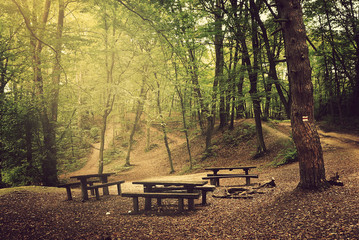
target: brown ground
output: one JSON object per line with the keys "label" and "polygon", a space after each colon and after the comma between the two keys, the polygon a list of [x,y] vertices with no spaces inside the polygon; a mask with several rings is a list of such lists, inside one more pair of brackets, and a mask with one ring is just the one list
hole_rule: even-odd
{"label": "brown ground", "polygon": [[[65,201],[65,189],[42,188],[36,192],[34,188],[16,189],[8,194],[0,195],[0,239],[174,239],[359,239],[359,147],[359,137],[355,135],[327,132],[320,132],[324,154],[327,177],[331,176],[338,171],[344,183],[344,187],[334,186],[323,192],[303,192],[293,191],[299,182],[298,163],[277,168],[267,167],[268,160],[273,159],[279,138],[284,141],[288,137],[289,125],[282,124],[272,128],[266,127],[267,135],[266,140],[267,146],[271,151],[261,159],[250,161],[251,144],[245,144],[236,147],[220,149],[216,157],[202,163],[204,165],[255,165],[259,167],[252,173],[258,173],[260,177],[258,181],[262,182],[274,177],[278,187],[266,190],[264,194],[256,195],[251,199],[220,199],[209,196],[208,205],[196,207],[196,211],[177,213],[176,201],[168,201],[166,207],[134,215],[128,213],[132,208],[132,200],[114,195],[102,196],[100,202],[92,198],[86,202],[81,202],[79,190],[74,189],[74,201]],[[168,175],[169,169],[164,149],[160,147],[147,153],[140,150],[142,138],[138,143],[130,161],[136,166],[130,171],[117,174],[112,179],[126,179],[124,190],[134,190],[130,181],[152,177],[169,179],[178,178],[200,180],[206,173],[202,171],[189,175]],[[171,133],[173,156],[176,171],[180,170],[187,157],[182,145],[183,139]],[[226,186],[242,183],[237,179],[220,180]],[[194,156],[203,148],[203,143],[197,142],[193,147]],[[110,171],[115,168],[115,163],[105,167],[105,171]],[[139,204],[142,210],[144,203],[142,199]],[[111,194],[116,192],[111,188]]]}

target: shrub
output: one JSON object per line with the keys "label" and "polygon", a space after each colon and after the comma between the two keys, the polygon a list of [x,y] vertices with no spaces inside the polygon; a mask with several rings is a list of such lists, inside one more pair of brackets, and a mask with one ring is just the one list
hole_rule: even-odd
{"label": "shrub", "polygon": [[90,134],[91,138],[95,139],[93,140],[98,140],[98,139],[100,135],[100,129],[97,127],[92,127],[90,130]]}
{"label": "shrub", "polygon": [[223,135],[223,139],[224,143],[233,147],[234,146],[238,146],[241,142],[245,142],[250,140],[255,136],[256,132],[255,125],[245,123],[243,124],[242,124],[240,128],[237,128],[233,130],[229,130],[225,131]]}
{"label": "shrub", "polygon": [[275,166],[279,166],[296,162],[298,161],[297,155],[297,151],[295,147],[289,147],[291,148],[287,148],[281,151],[280,152],[277,156],[273,162],[274,167]]}

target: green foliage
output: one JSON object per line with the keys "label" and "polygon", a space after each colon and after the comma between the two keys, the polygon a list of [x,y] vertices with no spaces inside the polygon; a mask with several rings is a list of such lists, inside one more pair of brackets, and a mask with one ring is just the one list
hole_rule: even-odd
{"label": "green foliage", "polygon": [[22,101],[16,101],[10,97],[6,98],[0,99],[0,119],[1,123],[0,128],[0,144],[1,174],[4,182],[10,186],[27,185],[39,183],[40,175],[41,163],[43,159],[42,150],[42,146],[38,144],[37,138],[41,138],[41,134],[38,123],[38,117],[34,108],[29,101],[24,100]]}
{"label": "green foliage", "polygon": [[108,164],[112,162],[111,161],[118,159],[124,156],[123,152],[117,149],[112,149],[114,148],[106,150],[104,152],[104,164]]}
{"label": "green foliage", "polygon": [[92,138],[96,141],[98,141],[100,136],[100,129],[97,127],[92,127],[90,130],[90,134],[91,138]]}
{"label": "green foliage", "polygon": [[197,170],[197,169],[201,169],[204,167],[200,164],[195,164],[191,167],[193,168],[190,168],[190,165],[185,165],[180,172],[180,174],[189,174]]}
{"label": "green foliage", "polygon": [[255,125],[247,123],[243,123],[240,127],[233,130],[226,130],[223,135],[223,140],[225,144],[230,146],[233,147],[238,146],[240,143],[249,141],[250,140],[255,136],[256,132],[256,130]]}
{"label": "green foliage", "polygon": [[86,162],[86,158],[91,150],[91,144],[94,140],[91,136],[90,131],[81,129],[75,126],[73,126],[67,129],[61,128],[58,129],[59,135],[62,135],[61,141],[59,141],[57,145],[58,149],[58,168],[60,173],[65,172],[74,171],[79,169],[84,166]]}
{"label": "green foliage", "polygon": [[298,161],[297,155],[297,151],[295,147],[293,146],[291,146],[280,151],[276,158],[275,159],[272,163],[272,165],[277,167],[280,166],[296,162]]}
{"label": "green foliage", "polygon": [[34,184],[35,179],[39,180],[40,179],[39,172],[37,171],[33,168],[28,165],[30,164],[23,164],[21,165],[12,167],[12,168],[7,169],[3,169],[1,172],[3,182],[10,186],[19,186],[30,185]]}

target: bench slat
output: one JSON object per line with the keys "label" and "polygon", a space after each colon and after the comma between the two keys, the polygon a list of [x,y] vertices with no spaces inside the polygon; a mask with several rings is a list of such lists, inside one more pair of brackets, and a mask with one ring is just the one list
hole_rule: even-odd
{"label": "bench slat", "polygon": [[243,177],[248,178],[246,177],[253,178],[258,178],[258,175],[252,174],[247,174],[249,175],[243,174],[215,174],[217,175],[213,174],[207,174],[207,177],[203,177],[202,179],[209,179],[213,178],[211,179],[220,178],[236,178]]}
{"label": "bench slat", "polygon": [[219,179],[224,178],[246,178],[246,185],[250,185],[250,179],[253,178],[258,178],[258,175],[252,174],[216,174],[218,175],[212,174],[208,174],[207,177],[202,177],[202,179],[209,179],[211,180],[211,184],[216,184],[214,185],[219,186]]}
{"label": "bench slat", "polygon": [[121,184],[125,182],[126,181],[116,181],[118,182],[113,182],[100,184],[91,186],[88,186],[87,189],[89,190],[98,188],[110,186],[118,184]]}
{"label": "bench slat", "polygon": [[158,198],[182,198],[195,199],[199,198],[199,193],[176,193],[172,192],[168,193],[158,192],[146,192],[142,193],[122,193],[121,196],[124,197],[139,197]]}

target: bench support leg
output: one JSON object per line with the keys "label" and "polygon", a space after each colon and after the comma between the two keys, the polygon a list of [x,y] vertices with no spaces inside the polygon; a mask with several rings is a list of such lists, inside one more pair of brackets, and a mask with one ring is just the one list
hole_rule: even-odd
{"label": "bench support leg", "polygon": [[159,206],[163,205],[162,204],[161,198],[157,198],[157,205]]}
{"label": "bench support leg", "polygon": [[[194,208],[194,199],[188,199],[188,208],[189,210],[193,210]],[[183,199],[182,200],[183,202]]]}
{"label": "bench support leg", "polygon": [[151,205],[152,199],[148,197],[146,197],[145,200],[145,210],[151,210]]}
{"label": "bench support leg", "polygon": [[183,198],[179,198],[178,201],[178,207],[180,212],[184,211],[184,199]]}
{"label": "bench support leg", "polygon": [[121,184],[117,184],[118,195],[122,194],[121,193]]}
{"label": "bench support leg", "polygon": [[98,200],[100,200],[99,189],[97,188],[93,189],[95,190],[96,198]]}
{"label": "bench support leg", "polygon": [[248,177],[246,177],[246,185],[249,186],[250,184],[250,178]]}
{"label": "bench support leg", "polygon": [[[92,196],[96,194],[95,193],[94,189],[91,189],[90,192]],[[93,183],[90,183],[87,185],[92,186],[93,186]]]}
{"label": "bench support leg", "polygon": [[139,213],[139,208],[138,197],[133,197],[133,203],[134,213],[137,213],[135,214]]}
{"label": "bench support leg", "polygon": [[206,205],[206,201],[207,191],[203,190],[201,191],[202,193],[202,205]]}
{"label": "bench support leg", "polygon": [[72,200],[71,187],[69,186],[66,187],[67,195],[67,200]]}

